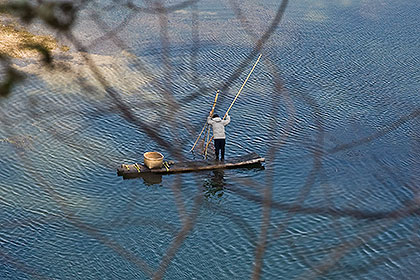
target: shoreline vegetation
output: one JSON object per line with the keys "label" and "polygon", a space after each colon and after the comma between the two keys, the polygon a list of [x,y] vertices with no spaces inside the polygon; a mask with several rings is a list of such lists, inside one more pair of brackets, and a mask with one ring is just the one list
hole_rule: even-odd
{"label": "shoreline vegetation", "polygon": [[6,22],[0,19],[0,55],[6,55],[12,58],[20,58],[35,57],[40,55],[39,51],[33,47],[34,45],[39,46],[50,52],[57,50],[64,52],[71,50],[68,46],[60,45],[55,38],[50,35],[37,35],[30,32],[23,27],[16,23],[10,22]]}
{"label": "shoreline vegetation", "polygon": [[[77,93],[89,91],[96,98],[103,95],[107,92],[86,65],[80,52],[71,52],[69,46],[59,43],[57,39],[50,35],[34,34],[13,18],[0,16],[0,68],[10,69],[5,76],[3,83],[0,76],[0,97],[8,95],[13,85],[28,75],[35,75],[43,81],[47,87],[56,91],[68,93]],[[147,86],[153,77],[146,76],[139,70],[134,69],[130,66],[135,56],[129,52],[123,51],[112,55],[89,54],[89,58],[100,68],[105,79],[122,93],[136,93],[141,94],[142,98],[147,98],[139,89]],[[27,63],[16,63],[20,60],[27,59]],[[53,67],[39,67],[48,65]],[[155,98],[153,102],[159,102]],[[39,59],[39,63],[34,61]],[[149,95],[148,100],[152,100]]]}

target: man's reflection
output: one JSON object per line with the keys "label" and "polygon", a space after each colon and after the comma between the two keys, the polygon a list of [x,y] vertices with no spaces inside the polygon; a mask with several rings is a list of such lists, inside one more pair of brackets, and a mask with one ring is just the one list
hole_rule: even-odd
{"label": "man's reflection", "polygon": [[220,169],[222,170],[213,170],[212,173],[211,178],[204,183],[204,195],[206,198],[215,197],[222,197],[225,188],[224,171],[224,170]]}

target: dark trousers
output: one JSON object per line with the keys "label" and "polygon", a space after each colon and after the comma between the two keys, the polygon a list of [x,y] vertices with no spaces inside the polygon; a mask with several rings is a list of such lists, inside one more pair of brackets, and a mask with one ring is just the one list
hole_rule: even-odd
{"label": "dark trousers", "polygon": [[214,139],[215,152],[216,160],[220,159],[219,158],[219,149],[221,152],[221,160],[224,160],[225,148],[225,139]]}

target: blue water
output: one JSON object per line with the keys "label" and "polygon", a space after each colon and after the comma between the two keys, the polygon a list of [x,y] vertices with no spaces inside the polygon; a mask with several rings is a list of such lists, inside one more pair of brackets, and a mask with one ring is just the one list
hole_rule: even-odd
{"label": "blue water", "polygon": [[[236,78],[233,74],[252,51],[256,41],[269,27],[280,6],[278,1],[246,1],[235,8],[235,1],[204,1],[172,12],[164,17],[138,11],[116,30],[117,36],[102,38],[104,32],[93,20],[95,11],[107,26],[116,27],[131,11],[123,5],[104,2],[86,5],[80,12],[74,34],[88,49],[90,57],[129,112],[124,114],[95,78],[75,47],[63,57],[56,57],[56,63],[65,63],[70,70],[55,73],[41,67],[36,59],[18,59],[14,65],[28,77],[7,97],[0,100],[0,279],[147,279],[164,274],[163,279],[231,279],[250,278],[261,262],[260,279],[416,279],[420,253],[419,192],[420,42],[419,1],[325,1],[289,1],[280,24],[261,49],[262,58],[230,113],[232,120],[227,127],[227,158],[254,151],[266,158],[264,169],[238,169],[165,176],[151,183],[142,179],[124,180],[115,173],[121,163],[141,162],[143,152],[156,150],[173,160],[201,158],[189,152],[204,123],[217,89],[223,89],[216,108],[221,115],[229,106],[257,57],[253,57]],[[52,32],[36,22],[29,27],[36,32]],[[181,2],[167,0],[167,6]],[[63,37],[59,37],[63,44],[71,44]],[[151,135],[144,125],[158,135]]]}

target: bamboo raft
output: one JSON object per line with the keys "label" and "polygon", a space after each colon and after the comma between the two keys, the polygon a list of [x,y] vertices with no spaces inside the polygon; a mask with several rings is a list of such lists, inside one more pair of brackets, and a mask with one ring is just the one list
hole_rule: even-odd
{"label": "bamboo raft", "polygon": [[123,178],[131,178],[140,177],[144,175],[158,174],[162,175],[167,174],[202,171],[220,169],[228,169],[246,167],[261,167],[261,163],[266,160],[255,153],[249,153],[249,154],[228,159],[224,161],[204,160],[177,162],[168,161],[164,162],[164,167],[151,169],[140,163],[128,164],[123,164],[117,168],[117,172],[118,176],[123,176]]}
{"label": "bamboo raft", "polygon": [[[266,160],[255,153],[251,153],[246,155],[232,158],[225,161],[219,161],[203,160],[180,162],[167,161],[163,162],[163,167],[160,167],[164,158],[163,155],[157,152],[149,152],[144,154],[145,165],[137,163],[131,164],[123,164],[117,168],[117,174],[125,179],[128,178],[142,177],[146,183],[155,184],[160,183],[163,175],[167,174],[211,170],[238,168],[243,167],[262,167],[261,163]],[[207,126],[207,133],[204,134],[205,145],[204,154],[207,159],[207,149],[213,138],[213,135],[210,139],[210,127],[207,121],[206,122],[198,137],[190,151],[192,153]],[[225,114],[223,120],[227,117],[229,112],[242,91],[244,87],[262,56],[261,53],[248,75]],[[218,89],[209,116],[212,117],[215,109],[216,103],[220,92]],[[160,166],[156,168],[152,168],[155,166]]]}

